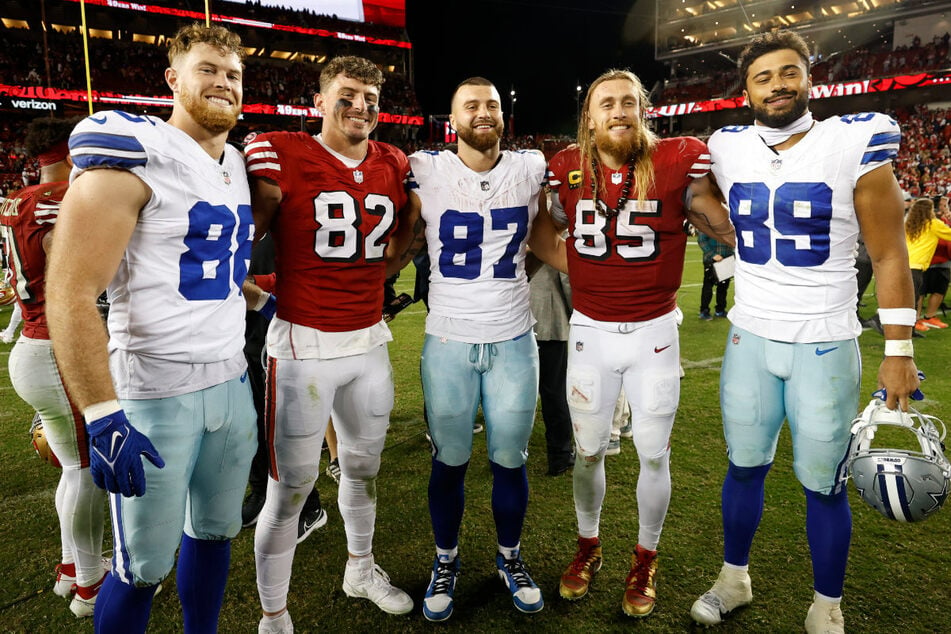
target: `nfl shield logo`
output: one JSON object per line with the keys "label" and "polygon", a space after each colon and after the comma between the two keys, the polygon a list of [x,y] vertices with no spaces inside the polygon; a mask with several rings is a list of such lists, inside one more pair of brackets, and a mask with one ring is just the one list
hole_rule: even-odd
{"label": "nfl shield logo", "polygon": [[738,345],[740,341],[740,337],[738,333],[734,333],[731,339],[731,343],[734,345]]}
{"label": "nfl shield logo", "polygon": [[488,181],[481,181],[480,186],[482,191],[489,191],[490,187],[490,185]]}
{"label": "nfl shield logo", "polygon": [[622,180],[622,176],[620,172],[616,172],[618,173],[613,173],[611,176],[611,180],[612,184],[616,185],[621,184]]}
{"label": "nfl shield logo", "polygon": [[782,166],[782,159],[776,158],[771,161],[770,166],[774,171],[779,170]]}
{"label": "nfl shield logo", "polygon": [[583,347],[584,345],[582,341],[577,341],[575,345],[576,349],[576,351],[580,352],[583,351]]}
{"label": "nfl shield logo", "polygon": [[364,179],[364,176],[362,171],[358,170],[354,170],[353,172],[353,176],[356,183],[362,183]]}

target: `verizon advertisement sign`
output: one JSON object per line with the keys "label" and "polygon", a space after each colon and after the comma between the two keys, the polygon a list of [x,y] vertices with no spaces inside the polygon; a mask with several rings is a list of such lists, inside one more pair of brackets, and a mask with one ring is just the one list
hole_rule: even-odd
{"label": "verizon advertisement sign", "polygon": [[[0,84],[0,108],[5,109],[13,108],[41,112],[57,111],[62,101],[87,102],[87,95],[85,91],[15,86]],[[162,107],[171,107],[173,101],[171,97],[155,97],[93,91],[92,96],[93,102],[120,107],[127,104]],[[244,104],[243,113],[253,114],[316,117],[320,116],[316,108],[281,104],[259,104]],[[423,116],[379,112],[379,122],[422,126],[424,122]]]}

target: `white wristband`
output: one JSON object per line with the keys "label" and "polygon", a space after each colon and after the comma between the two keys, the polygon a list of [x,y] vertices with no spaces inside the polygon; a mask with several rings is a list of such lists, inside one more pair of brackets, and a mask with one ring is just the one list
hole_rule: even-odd
{"label": "white wristband", "polygon": [[904,340],[885,340],[884,355],[887,356],[891,356],[914,357],[914,349],[912,341],[909,339]]}
{"label": "white wristband", "polygon": [[260,311],[265,305],[270,297],[270,293],[263,293],[258,299],[255,305],[252,310],[255,311]]}
{"label": "white wristband", "polygon": [[96,403],[85,408],[83,414],[86,421],[89,422],[105,417],[122,409],[117,399]]}
{"label": "white wristband", "polygon": [[917,314],[914,308],[878,308],[878,314],[882,325],[914,326],[917,320]]}

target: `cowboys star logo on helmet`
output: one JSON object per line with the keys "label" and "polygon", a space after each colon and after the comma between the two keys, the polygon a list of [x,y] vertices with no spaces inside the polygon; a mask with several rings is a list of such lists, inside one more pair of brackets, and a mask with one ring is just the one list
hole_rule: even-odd
{"label": "cowboys star logo on helmet", "polygon": [[[943,454],[944,424],[940,419],[911,409],[907,412],[887,409],[883,401],[876,398],[872,400],[859,417],[853,421],[851,442],[847,460],[847,470],[859,493],[866,502],[888,518],[906,522],[922,521],[941,507],[947,498],[951,479],[951,464]],[[901,442],[892,442],[897,438],[912,444],[912,449],[889,448]],[[872,446],[877,434],[882,448]]]}

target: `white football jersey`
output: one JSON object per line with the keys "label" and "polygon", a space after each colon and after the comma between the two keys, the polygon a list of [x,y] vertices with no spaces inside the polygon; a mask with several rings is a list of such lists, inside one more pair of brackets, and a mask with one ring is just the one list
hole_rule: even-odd
{"label": "white football jersey", "polygon": [[158,119],[109,110],[84,119],[73,131],[69,144],[74,164],[71,182],[88,169],[109,168],[129,170],[151,188],[152,196],[141,213],[115,277],[108,286],[110,349],[163,361],[193,364],[211,364],[230,361],[243,353],[246,305],[240,289],[248,268],[254,230],[248,185],[242,152],[227,144],[221,162],[210,157],[190,135]]}
{"label": "white football jersey", "polygon": [[410,188],[420,197],[430,262],[429,314],[426,329],[427,333],[469,343],[485,343],[510,339],[528,331],[534,323],[530,309],[530,291],[525,270],[526,242],[538,209],[538,198],[545,181],[546,161],[539,151],[503,151],[496,165],[486,173],[477,173],[465,165],[454,152],[438,152],[418,152],[410,156],[411,169]]}
{"label": "white football jersey", "polygon": [[766,145],[753,126],[729,126],[716,131],[708,142],[716,180],[727,200],[737,237],[734,306],[728,317],[737,326],[767,339],[804,343],[850,339],[862,332],[856,316],[856,271],[854,267],[854,250],[859,230],[853,202],[855,185],[861,176],[895,159],[900,141],[900,127],[889,117],[876,112],[829,118],[819,122],[791,149],[776,152]]}

